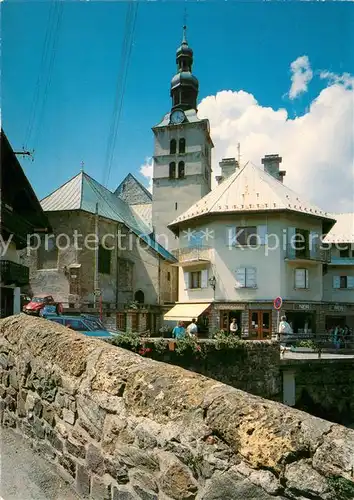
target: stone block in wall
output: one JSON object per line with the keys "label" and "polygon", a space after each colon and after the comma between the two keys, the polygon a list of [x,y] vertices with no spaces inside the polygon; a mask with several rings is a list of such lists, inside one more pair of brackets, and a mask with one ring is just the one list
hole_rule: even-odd
{"label": "stone block in wall", "polygon": [[148,500],[158,500],[158,496],[157,494],[159,489],[157,482],[154,478],[153,475],[143,470],[135,469],[129,473],[130,484],[132,488],[137,494],[140,498]]}
{"label": "stone block in wall", "polygon": [[85,498],[89,497],[90,493],[90,475],[88,470],[85,466],[78,464],[76,470],[76,478],[75,482],[76,488],[79,494],[80,494]]}
{"label": "stone block in wall", "polygon": [[80,425],[88,432],[90,436],[100,442],[106,412],[100,408],[98,404],[88,397],[82,395],[78,395],[77,400],[77,406],[78,420]]}
{"label": "stone block in wall", "polygon": [[102,475],[104,471],[104,459],[101,452],[99,448],[98,448],[92,444],[89,444],[86,453],[86,462],[88,469],[100,475]]}
{"label": "stone block in wall", "polygon": [[67,456],[61,454],[59,455],[58,456],[58,462],[74,479],[76,475],[76,462],[71,458]]}
{"label": "stone block in wall", "polygon": [[198,492],[198,484],[192,474],[190,469],[180,461],[172,454],[167,452],[159,452],[158,455],[160,464],[161,472],[159,483],[162,491],[167,495],[174,499],[179,499],[183,498],[194,499]]}
{"label": "stone block in wall", "polygon": [[108,481],[106,482],[101,478],[96,476],[92,476],[91,481],[91,488],[90,499],[95,500],[111,500],[111,486]]}
{"label": "stone block in wall", "polygon": [[122,486],[118,486],[118,487],[114,486],[112,492],[112,500],[141,500],[137,496],[130,488]]}
{"label": "stone block in wall", "polygon": [[74,439],[69,436],[67,440],[65,442],[66,452],[78,458],[85,459],[86,454],[86,450],[84,446]]}

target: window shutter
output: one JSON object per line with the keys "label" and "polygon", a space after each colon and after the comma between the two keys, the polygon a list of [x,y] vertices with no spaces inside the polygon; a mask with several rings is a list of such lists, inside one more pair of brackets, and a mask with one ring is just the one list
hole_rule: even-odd
{"label": "window shutter", "polygon": [[297,289],[301,289],[306,288],[306,270],[304,269],[296,269],[295,272],[295,288]]}
{"label": "window shutter", "polygon": [[305,287],[308,288],[309,288],[309,273],[308,269],[305,269]]}
{"label": "window shutter", "polygon": [[201,271],[201,288],[207,288],[208,286],[208,271],[209,270],[205,269]]}
{"label": "window shutter", "polygon": [[246,287],[252,288],[256,288],[257,286],[257,277],[256,268],[247,268],[246,271]]}
{"label": "window shutter", "polygon": [[340,276],[334,276],[333,279],[333,288],[336,289],[340,289]]}
{"label": "window shutter", "polygon": [[353,289],[354,287],[354,276],[347,276],[347,288],[349,289]]}
{"label": "window shutter", "polygon": [[184,272],[184,277],[185,289],[189,289],[190,288],[189,281],[189,272]]}
{"label": "window shutter", "polygon": [[228,246],[231,247],[235,246],[236,244],[236,227],[232,226],[229,226],[227,229]]}
{"label": "window shutter", "polygon": [[265,245],[267,241],[267,225],[260,225],[257,227],[258,241],[261,245]]}
{"label": "window shutter", "polygon": [[245,281],[245,277],[246,269],[244,268],[238,268],[236,271],[236,288],[244,288],[246,285]]}
{"label": "window shutter", "polygon": [[295,258],[296,254],[295,243],[294,243],[296,231],[296,228],[290,226],[287,230],[287,257],[291,259]]}
{"label": "window shutter", "polygon": [[315,259],[318,253],[318,249],[320,244],[319,238],[319,234],[316,232],[310,232],[310,238],[309,242],[310,248],[309,247],[310,253],[310,257],[311,259]]}

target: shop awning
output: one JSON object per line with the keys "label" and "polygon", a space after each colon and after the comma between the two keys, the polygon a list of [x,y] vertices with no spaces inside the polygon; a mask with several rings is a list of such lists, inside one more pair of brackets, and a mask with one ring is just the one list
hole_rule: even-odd
{"label": "shop awning", "polygon": [[169,312],[164,315],[164,320],[169,321],[190,321],[194,318],[197,319],[210,305],[210,303],[192,303],[188,304],[178,304],[173,307]]}

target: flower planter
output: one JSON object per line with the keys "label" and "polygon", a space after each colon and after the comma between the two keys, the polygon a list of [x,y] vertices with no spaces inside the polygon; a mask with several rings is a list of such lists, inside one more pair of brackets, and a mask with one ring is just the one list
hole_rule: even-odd
{"label": "flower planter", "polygon": [[168,345],[169,351],[175,351],[175,341],[169,341]]}

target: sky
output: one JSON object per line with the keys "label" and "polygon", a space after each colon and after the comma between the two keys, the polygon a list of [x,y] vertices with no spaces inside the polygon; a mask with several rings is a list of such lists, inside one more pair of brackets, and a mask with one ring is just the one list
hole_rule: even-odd
{"label": "sky", "polygon": [[[194,52],[193,72],[200,83],[198,115],[210,119],[212,139],[215,145],[213,153],[213,174],[218,175],[218,164],[222,157],[237,156],[237,144],[240,143],[242,165],[249,160],[259,165],[264,154],[279,153],[283,159],[282,168],[287,171],[284,183],[326,210],[336,212],[354,211],[354,101],[353,86],[354,64],[353,36],[354,28],[354,5],[350,2],[274,2],[144,1],[136,3],[136,19],[134,29],[127,33],[127,13],[133,14],[130,2],[103,1],[27,2],[4,0],[1,6],[2,55],[1,102],[2,126],[15,150],[34,150],[33,161],[26,157],[18,157],[40,200],[80,171],[82,161],[84,170],[113,191],[130,171],[148,187],[152,171],[153,135],[151,129],[170,109],[169,84],[175,72],[175,52],[181,41],[185,12],[187,13],[188,41]],[[125,90],[122,95],[122,67],[127,68]],[[114,117],[116,121],[116,141],[112,133]]]}

